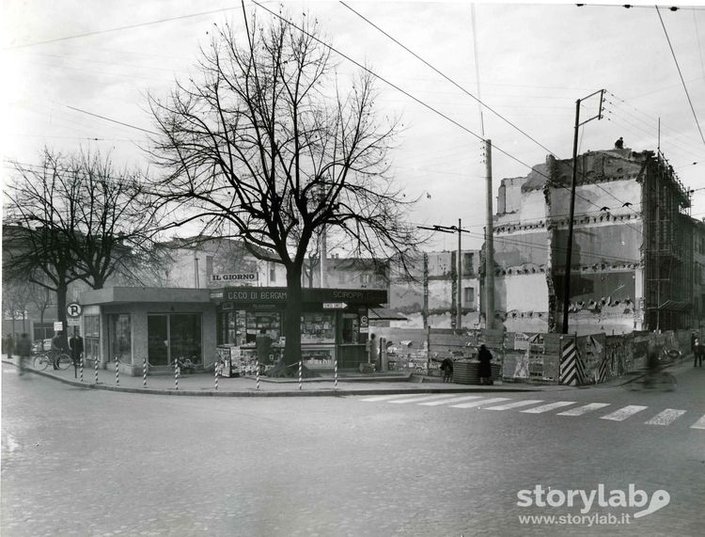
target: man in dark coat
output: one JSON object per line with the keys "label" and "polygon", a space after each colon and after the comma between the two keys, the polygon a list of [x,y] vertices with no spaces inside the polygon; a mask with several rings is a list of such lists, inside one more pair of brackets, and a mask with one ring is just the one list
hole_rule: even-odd
{"label": "man in dark coat", "polygon": [[83,338],[75,331],[69,342],[69,346],[71,353],[71,355],[74,365],[76,365],[80,363],[81,356],[84,350]]}
{"label": "man in dark coat", "polygon": [[23,333],[17,345],[17,349],[19,370],[19,374],[22,375],[24,372],[26,361],[28,364],[31,353],[32,343],[27,333]]}
{"label": "man in dark coat", "polygon": [[480,362],[479,368],[479,372],[480,384],[492,384],[492,376],[491,365],[492,355],[490,351],[488,350],[484,344],[482,344],[479,349],[478,358]]}

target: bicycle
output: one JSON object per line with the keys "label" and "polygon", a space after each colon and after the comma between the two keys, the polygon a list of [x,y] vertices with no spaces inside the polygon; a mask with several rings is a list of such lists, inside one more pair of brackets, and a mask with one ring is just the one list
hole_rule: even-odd
{"label": "bicycle", "polygon": [[49,351],[51,352],[43,352],[35,356],[32,362],[34,369],[42,371],[46,370],[51,365],[55,363],[60,370],[66,370],[73,362],[72,358],[67,354],[62,352],[58,353]]}

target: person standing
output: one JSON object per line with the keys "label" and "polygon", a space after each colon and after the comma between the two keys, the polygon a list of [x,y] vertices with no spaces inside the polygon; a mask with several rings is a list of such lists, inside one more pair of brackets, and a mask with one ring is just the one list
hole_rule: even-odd
{"label": "person standing", "polygon": [[272,339],[263,327],[256,337],[256,353],[259,366],[262,370],[263,366],[270,363],[270,355],[272,347]]}
{"label": "person standing", "polygon": [[54,370],[59,370],[58,363],[59,357],[64,351],[64,341],[62,332],[57,332],[54,336],[51,341],[52,364]]}
{"label": "person standing", "polygon": [[373,364],[376,369],[380,370],[378,363],[379,352],[378,345],[376,337],[374,333],[372,333],[367,343],[368,359],[368,363]]}
{"label": "person standing", "polygon": [[77,366],[80,362],[84,349],[83,339],[76,330],[73,335],[69,341],[69,346],[70,352],[74,366]]}
{"label": "person standing", "polygon": [[480,384],[484,385],[485,384],[490,385],[493,383],[492,380],[491,361],[493,357],[491,353],[483,343],[479,348],[478,358],[480,362],[479,368],[479,372]]}
{"label": "person standing", "polygon": [[452,380],[454,367],[452,358],[448,357],[443,359],[440,368],[443,373],[443,383],[450,383]]}
{"label": "person standing", "polygon": [[20,375],[24,374],[25,360],[29,360],[31,353],[32,343],[27,333],[22,333],[17,345],[18,362],[19,370]]}
{"label": "person standing", "polygon": [[696,338],[693,347],[694,363],[694,367],[702,367],[703,357],[705,353],[705,347],[700,342],[698,338]]}

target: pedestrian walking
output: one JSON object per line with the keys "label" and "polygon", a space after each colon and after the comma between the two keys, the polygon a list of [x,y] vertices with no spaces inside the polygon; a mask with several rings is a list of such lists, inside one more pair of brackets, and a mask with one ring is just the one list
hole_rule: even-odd
{"label": "pedestrian walking", "polygon": [[492,377],[491,365],[492,355],[490,351],[488,350],[484,344],[482,344],[479,349],[478,358],[480,362],[479,368],[479,372],[480,384],[484,385],[485,384],[489,385],[493,384]]}
{"label": "pedestrian walking", "polygon": [[441,363],[440,369],[443,373],[443,383],[449,383],[452,381],[454,365],[453,367],[453,360],[449,357],[445,357]]}
{"label": "pedestrian walking", "polygon": [[705,346],[701,344],[698,338],[696,337],[693,349],[694,361],[694,367],[702,367],[703,359],[704,354],[705,356]]}
{"label": "pedestrian walking", "polygon": [[14,341],[13,336],[8,334],[3,340],[3,351],[6,355],[8,359],[12,360],[14,349]]}
{"label": "pedestrian walking", "polygon": [[21,376],[24,372],[25,364],[25,360],[29,360],[31,353],[32,346],[32,342],[27,333],[22,333],[20,339],[17,344],[18,364],[19,369],[19,373]]}

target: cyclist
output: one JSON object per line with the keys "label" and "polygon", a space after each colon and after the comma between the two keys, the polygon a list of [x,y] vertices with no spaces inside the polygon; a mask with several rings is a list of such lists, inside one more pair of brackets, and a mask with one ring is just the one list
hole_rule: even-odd
{"label": "cyclist", "polygon": [[647,370],[646,375],[644,379],[644,385],[648,387],[653,383],[660,369],[659,364],[659,354],[655,346],[650,344],[647,350],[646,364]]}
{"label": "cyclist", "polygon": [[19,341],[17,344],[17,349],[19,369],[19,373],[21,376],[24,372],[24,360],[27,359],[28,361],[31,354],[32,343],[27,333],[22,333]]}

